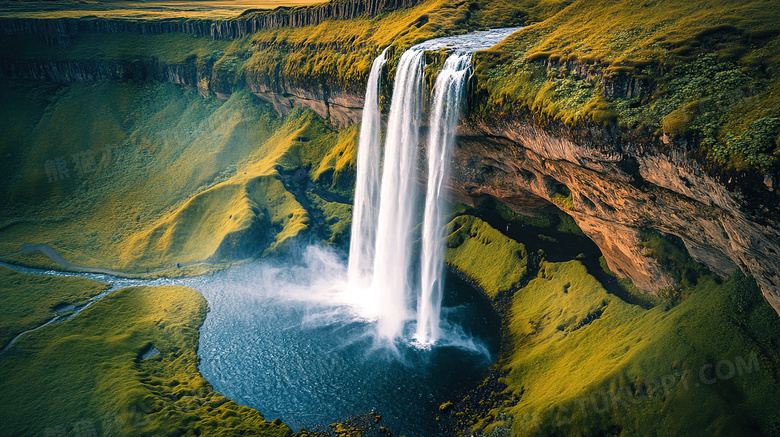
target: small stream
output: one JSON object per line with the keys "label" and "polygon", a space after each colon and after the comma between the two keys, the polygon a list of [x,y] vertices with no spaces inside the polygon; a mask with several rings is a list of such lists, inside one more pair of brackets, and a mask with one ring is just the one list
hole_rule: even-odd
{"label": "small stream", "polygon": [[429,437],[439,434],[436,417],[440,403],[456,399],[481,382],[493,357],[498,351],[499,321],[489,303],[480,292],[454,275],[448,275],[444,306],[444,328],[449,334],[447,342],[429,349],[422,349],[397,341],[395,348],[377,347],[374,340],[375,323],[362,317],[340,299],[339,279],[346,276],[344,261],[334,252],[312,247],[300,257],[284,263],[256,262],[237,265],[211,275],[185,278],[131,279],[99,273],[74,273],[28,268],[0,263],[21,272],[43,275],[78,276],[113,284],[111,288],[69,315],[49,322],[60,323],[78,315],[81,311],[115,290],[131,286],[183,285],[198,290],[207,299],[210,310],[201,329],[199,346],[200,372],[219,392],[241,404],[257,409],[269,420],[278,417],[296,431],[300,428],[324,430],[328,424],[373,411],[382,416],[381,424],[397,435]]}

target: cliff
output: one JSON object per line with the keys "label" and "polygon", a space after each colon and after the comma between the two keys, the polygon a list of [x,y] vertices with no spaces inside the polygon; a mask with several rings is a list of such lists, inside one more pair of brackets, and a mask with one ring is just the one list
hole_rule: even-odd
{"label": "cliff", "polygon": [[73,35],[88,33],[100,33],[105,34],[130,33],[144,35],[183,33],[200,36],[208,36],[218,40],[230,40],[237,39],[264,29],[276,29],[284,27],[299,27],[316,25],[328,20],[349,20],[359,18],[369,18],[401,8],[408,8],[419,4],[421,0],[337,0],[313,6],[289,7],[280,7],[270,10],[249,10],[234,19],[226,20],[188,19],[139,20],[90,17],[76,18],[31,19],[23,18],[0,18],[0,35],[9,36],[43,36],[52,45],[64,48],[69,47]]}
{"label": "cliff", "polygon": [[212,74],[210,66],[197,66],[194,61],[190,63],[170,65],[158,62],[145,63],[140,61],[84,60],[43,61],[29,60],[24,61],[0,59],[0,75],[7,77],[49,81],[65,84],[111,80],[122,81],[133,80],[137,81],[150,80],[172,83],[189,87],[197,87],[204,78],[210,78]]}
{"label": "cliff", "polygon": [[680,237],[693,258],[725,277],[738,267],[754,276],[769,303],[780,312],[780,282],[778,258],[780,251],[780,229],[777,224],[746,211],[745,199],[705,172],[688,153],[676,147],[659,150],[660,139],[630,137],[618,131],[593,127],[583,132],[561,126],[541,127],[528,120],[514,118],[473,123],[461,126],[453,163],[453,189],[458,198],[477,205],[485,197],[495,198],[520,211],[528,212],[528,205],[539,205],[541,198],[573,217],[579,226],[600,248],[612,270],[632,279],[639,288],[652,293],[678,285],[648,253],[640,243],[640,231],[653,229]]}
{"label": "cliff", "polygon": [[218,68],[213,60],[204,62],[191,58],[181,63],[168,64],[157,59],[141,60],[49,60],[0,58],[0,77],[40,80],[66,84],[102,81],[139,81],[152,80],[180,85],[188,89],[196,89],[203,97],[212,94],[225,101],[236,90],[245,86],[259,98],[270,104],[279,115],[285,115],[295,107],[309,108],[338,127],[347,127],[360,121],[364,96],[342,91],[324,84],[307,90],[282,79],[268,84],[250,75],[238,80],[226,71]]}
{"label": "cliff", "polygon": [[361,17],[371,18],[387,12],[402,8],[409,8],[421,3],[421,0],[337,0],[310,7],[278,8],[270,11],[264,10],[248,10],[236,19],[217,21],[213,23],[211,34],[215,39],[231,39],[240,38],[263,29],[276,29],[284,27],[299,27],[317,25],[327,20],[349,20]]}

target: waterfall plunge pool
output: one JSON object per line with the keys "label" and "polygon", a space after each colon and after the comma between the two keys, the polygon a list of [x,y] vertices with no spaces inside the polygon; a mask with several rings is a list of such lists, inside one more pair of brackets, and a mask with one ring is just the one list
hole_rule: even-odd
{"label": "waterfall plunge pool", "polygon": [[337,266],[317,252],[308,251],[303,265],[258,268],[256,264],[237,266],[221,274],[219,280],[193,287],[206,295],[211,310],[201,330],[199,355],[201,372],[216,390],[237,402],[258,409],[269,420],[278,417],[294,429],[323,430],[331,423],[345,421],[352,416],[375,412],[382,416],[380,423],[396,435],[428,437],[440,435],[436,419],[442,402],[453,401],[478,385],[487,374],[487,368],[499,348],[500,320],[482,293],[455,275],[449,273],[443,314],[444,326],[448,328],[450,345],[421,349],[403,341],[395,342],[396,349],[377,347],[374,339],[375,323],[363,319],[348,306],[338,303],[338,297],[328,290],[327,275],[344,273],[323,270]]}
{"label": "waterfall plunge pool", "polygon": [[[294,266],[285,261],[238,264],[209,276],[140,280],[93,273],[74,273],[28,268],[1,263],[20,272],[44,275],[79,276],[114,284],[109,292],[131,286],[183,285],[200,291],[208,302],[210,310],[201,328],[198,355],[200,359],[199,370],[217,391],[240,404],[257,409],[269,420],[279,418],[293,429],[324,430],[330,424],[374,411],[383,417],[379,423],[397,435],[428,437],[440,435],[437,419],[439,405],[447,401],[456,401],[487,377],[488,367],[499,350],[500,320],[487,299],[478,289],[451,273],[447,274],[442,316],[446,345],[422,350],[405,341],[396,342],[396,350],[375,346],[375,322],[363,318],[355,308],[341,300],[341,289],[346,273],[344,262],[333,252],[314,247],[307,250]],[[414,325],[410,320],[406,330],[413,333]],[[78,317],[81,308],[69,317]]]}

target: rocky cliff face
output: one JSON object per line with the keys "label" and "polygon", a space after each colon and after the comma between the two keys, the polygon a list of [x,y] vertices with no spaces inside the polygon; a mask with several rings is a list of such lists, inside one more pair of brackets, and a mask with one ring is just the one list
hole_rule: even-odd
{"label": "rocky cliff face", "polygon": [[201,36],[209,36],[213,34],[214,22],[210,20],[188,19],[144,20],[133,20],[94,18],[81,19],[71,18],[43,19],[30,19],[2,18],[0,22],[0,36],[39,36],[45,38],[48,44],[55,47],[64,48],[70,47],[72,37],[80,33],[99,33],[106,34],[129,33],[147,35],[173,33],[184,33]]}
{"label": "rocky cliff face", "polygon": [[196,89],[203,97],[212,93],[218,98],[227,99],[237,87],[245,86],[259,98],[270,104],[279,115],[286,115],[292,108],[299,107],[309,108],[338,127],[346,127],[360,121],[362,114],[363,96],[335,88],[326,84],[313,85],[306,89],[289,83],[281,77],[271,83],[249,76],[237,83],[226,74],[214,68],[214,62],[200,63],[193,58],[182,64],[168,64],[157,61],[67,60],[54,61],[48,60],[0,59],[0,77],[46,80],[64,84],[105,80],[153,80],[181,85],[189,89]]}
{"label": "rocky cliff face", "polygon": [[117,33],[150,34],[184,33],[202,36],[210,36],[215,39],[228,40],[239,38],[260,30],[315,25],[327,20],[345,20],[363,17],[370,18],[400,8],[410,7],[422,2],[419,0],[338,0],[318,5],[292,8],[281,7],[271,10],[250,10],[235,19],[225,20],[184,19],[142,20],[91,18],[24,19],[20,18],[0,18],[0,35],[12,36],[21,35],[36,35],[44,37],[52,46],[64,48],[68,47],[72,36],[81,33],[100,33],[113,34]]}
{"label": "rocky cliff face", "polygon": [[599,246],[612,270],[630,278],[642,289],[652,292],[676,285],[639,243],[639,230],[650,228],[681,237],[693,257],[721,275],[726,275],[738,267],[754,276],[769,303],[780,313],[780,230],[778,226],[748,212],[737,194],[704,172],[682,148],[651,136],[628,138],[613,130],[593,127],[585,132],[558,126],[539,127],[532,122],[518,118],[474,123],[461,127],[453,163],[452,188],[460,198],[476,203],[484,196],[494,197],[509,205],[531,205],[542,199],[557,206],[574,218],[582,230]]}
{"label": "rocky cliff face", "polygon": [[249,10],[236,19],[217,21],[212,26],[212,36],[216,39],[233,39],[242,37],[262,29],[272,29],[284,27],[298,27],[316,25],[326,20],[345,20],[363,17],[373,17],[396,9],[411,7],[422,2],[418,0],[338,0],[318,5],[307,7],[285,8],[278,8],[270,11],[266,10]]}
{"label": "rocky cliff face", "polygon": [[210,89],[208,85],[213,74],[212,65],[193,62],[182,64],[167,64],[155,61],[146,63],[139,61],[79,60],[45,61],[0,59],[0,76],[4,77],[19,78],[50,81],[65,84],[106,80],[135,80],[140,81],[149,79],[177,84],[190,88],[197,88],[201,95],[206,95]]}
{"label": "rocky cliff face", "polygon": [[349,92],[343,91],[323,83],[314,85],[304,88],[291,84],[283,77],[278,77],[273,81],[269,82],[259,80],[249,74],[246,78],[246,87],[262,100],[272,105],[276,112],[283,115],[296,107],[304,107],[312,110],[338,127],[346,127],[360,121],[362,116],[363,96]]}
{"label": "rocky cliff face", "polygon": [[586,61],[575,59],[563,59],[553,56],[548,57],[531,58],[542,63],[549,74],[554,71],[561,73],[569,72],[586,81],[596,80],[601,82],[603,96],[610,100],[618,98],[643,98],[653,93],[653,82],[648,78],[644,78],[629,74],[629,70],[615,70],[609,71],[606,66],[594,61]]}

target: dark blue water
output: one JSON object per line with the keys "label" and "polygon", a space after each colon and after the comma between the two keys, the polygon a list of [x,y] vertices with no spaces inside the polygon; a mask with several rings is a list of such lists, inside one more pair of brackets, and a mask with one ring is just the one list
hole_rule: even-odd
{"label": "dark blue water", "polygon": [[209,300],[210,312],[201,330],[199,355],[201,372],[217,391],[241,404],[256,408],[269,420],[279,418],[297,431],[299,427],[324,430],[328,424],[373,411],[382,416],[381,424],[397,435],[432,437],[438,434],[437,416],[439,404],[456,399],[483,379],[498,345],[498,322],[488,303],[471,286],[452,275],[447,278],[447,297],[444,302],[450,342],[461,344],[421,350],[400,340],[394,349],[376,346],[372,337],[373,325],[356,317],[349,309],[316,294],[329,295],[327,275],[337,273],[310,266],[272,269],[244,265],[219,274],[219,281],[209,281],[196,287]]}

